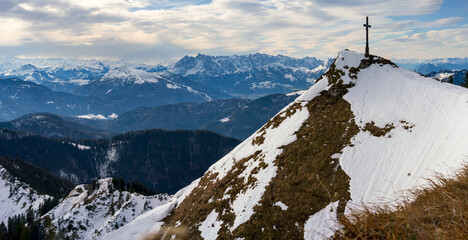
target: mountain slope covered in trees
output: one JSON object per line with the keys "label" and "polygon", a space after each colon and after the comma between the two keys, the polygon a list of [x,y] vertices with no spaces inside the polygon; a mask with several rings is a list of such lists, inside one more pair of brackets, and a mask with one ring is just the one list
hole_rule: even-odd
{"label": "mountain slope covered in trees", "polygon": [[272,94],[252,100],[248,99],[230,99],[218,100],[202,103],[183,103],[166,105],[154,107],[140,107],[133,111],[126,112],[115,119],[103,121],[99,120],[77,119],[75,118],[70,120],[97,127],[119,132],[123,132],[135,130],[143,130],[156,128],[167,129],[187,129],[191,130],[202,129],[210,130],[226,136],[242,139],[247,138],[285,106],[294,100],[300,94],[295,92],[287,94]]}
{"label": "mountain slope covered in trees", "polygon": [[32,113],[7,122],[0,122],[0,128],[7,128],[13,130],[25,132],[30,132],[47,137],[60,138],[89,139],[108,138],[116,134],[108,130],[105,130],[66,120],[59,116],[49,113]]}
{"label": "mountain slope covered in trees", "polygon": [[177,131],[155,130],[132,132],[115,136],[110,139],[90,140],[81,140],[53,139],[30,133],[19,132],[0,128],[0,155],[20,158],[75,183],[90,182],[92,178],[114,176],[123,177],[129,181],[139,181],[155,190],[159,190],[163,192],[174,192],[203,174],[210,165],[237,145],[239,141],[235,139],[222,136],[213,132],[181,130]]}

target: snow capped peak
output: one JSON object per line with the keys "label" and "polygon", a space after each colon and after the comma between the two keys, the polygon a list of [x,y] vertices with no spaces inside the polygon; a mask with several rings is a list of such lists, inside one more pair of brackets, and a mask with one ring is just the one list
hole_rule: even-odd
{"label": "snow capped peak", "polygon": [[141,70],[133,68],[126,66],[122,66],[111,69],[102,77],[101,81],[117,81],[125,83],[128,83],[141,84],[149,82],[150,83],[157,83],[159,78],[158,75]]}
{"label": "snow capped peak", "polygon": [[210,56],[199,53],[195,57],[185,56],[176,63],[171,70],[172,72],[184,75],[185,76],[197,74],[206,74],[211,75],[226,74],[255,69],[259,69],[271,67],[277,67],[297,69],[297,68],[304,67],[309,69],[313,69],[321,65],[324,62],[310,57],[301,59],[280,55],[275,56],[266,54],[259,53],[244,55],[222,56]]}
{"label": "snow capped peak", "polygon": [[26,184],[13,177],[9,173],[4,167],[0,165],[0,222],[3,221],[6,225],[6,220],[10,217],[12,217],[19,214],[23,214],[30,208],[36,211],[42,203],[47,199],[51,198],[51,196],[45,195],[40,195],[34,190]]}
{"label": "snow capped peak", "polygon": [[[65,238],[74,236],[80,239],[95,239],[102,235],[117,229],[131,221],[140,215],[154,208],[167,202],[169,195],[165,194],[159,194],[151,196],[144,196],[136,193],[132,193],[125,191],[120,191],[115,188],[112,183],[112,178],[98,179],[94,184],[86,185],[79,185],[74,188],[67,197],[48,213],[43,217],[50,217],[52,220],[51,230],[59,234],[66,234],[60,238]],[[73,231],[61,232],[59,226],[69,226],[70,224],[74,230]]]}
{"label": "snow capped peak", "polygon": [[343,66],[347,65],[350,67],[358,67],[361,62],[361,60],[365,58],[364,54],[357,52],[349,50],[341,50],[340,52],[339,50],[338,56],[336,60],[337,67],[340,68]]}
{"label": "snow capped peak", "polygon": [[18,69],[23,70],[35,70],[38,68],[31,64],[27,64],[22,66]]}
{"label": "snow capped peak", "polygon": [[29,75],[33,73],[39,69],[33,65],[29,64],[27,64],[14,69],[10,69],[3,72],[2,74],[6,76],[18,76]]}

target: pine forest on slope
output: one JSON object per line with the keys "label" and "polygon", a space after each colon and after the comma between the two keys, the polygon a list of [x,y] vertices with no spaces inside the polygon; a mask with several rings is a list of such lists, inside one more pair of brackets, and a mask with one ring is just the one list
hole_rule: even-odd
{"label": "pine forest on slope", "polygon": [[129,181],[139,181],[157,191],[173,193],[203,174],[209,166],[232,149],[240,142],[236,139],[225,137],[209,131],[199,131],[181,130],[173,131],[159,130],[137,131],[115,136],[110,139],[88,140],[53,139],[30,133],[19,132],[0,128],[0,156],[8,156],[20,158],[75,183],[90,182],[92,178],[113,176],[122,177]]}

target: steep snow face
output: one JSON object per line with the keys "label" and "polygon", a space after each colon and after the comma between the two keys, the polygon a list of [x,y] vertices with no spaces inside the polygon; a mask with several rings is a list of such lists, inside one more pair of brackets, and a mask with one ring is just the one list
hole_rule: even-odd
{"label": "steep snow face", "polygon": [[29,209],[37,210],[42,203],[47,199],[52,198],[47,195],[40,195],[26,184],[14,178],[9,174],[7,170],[0,166],[0,223],[2,220],[5,224],[8,218],[19,214],[23,214]]}
{"label": "steep snow face", "polygon": [[[345,212],[357,204],[398,199],[400,192],[422,184],[436,171],[446,174],[458,168],[468,155],[468,90],[457,86],[442,83],[399,68],[387,60],[377,57],[365,58],[363,54],[342,50],[329,71],[312,87],[300,96],[253,135],[216,163],[202,177],[178,193],[166,204],[146,213],[127,225],[103,237],[105,239],[123,239],[134,238],[151,231],[158,231],[163,225],[170,226],[184,224],[190,228],[191,234],[209,239],[230,236],[244,237],[251,233],[287,237],[294,232],[307,239],[318,239],[332,236],[337,214]],[[265,225],[275,221],[267,218],[276,214],[289,217],[275,220],[281,224],[300,215],[299,221],[286,226],[291,232],[277,229],[277,225]],[[329,126],[339,126],[348,124],[343,134],[350,137],[336,143],[335,138],[343,138],[340,131],[324,142],[332,130]],[[296,202],[314,198],[318,194],[322,194],[319,202],[303,202],[310,206],[322,206],[310,212],[309,208],[301,208]],[[296,188],[303,180],[311,183],[310,187],[299,193]],[[292,145],[295,149],[311,155],[297,155],[294,151],[287,156],[283,155]],[[327,118],[327,114],[343,118],[342,109],[350,112],[341,122],[335,118]],[[278,184],[289,179],[301,179],[282,188]],[[301,172],[303,167],[314,166],[310,172]],[[289,202],[277,199],[285,195],[290,195]],[[267,214],[274,211],[272,215],[257,215],[258,211]],[[326,182],[321,179],[328,176],[330,181]],[[298,166],[287,161],[297,161]],[[303,217],[305,211],[312,213]],[[317,136],[308,140],[309,135]],[[299,196],[309,196],[301,200]],[[324,171],[326,176],[319,176]],[[338,187],[334,188],[335,181]]]}
{"label": "steep snow face", "polygon": [[[352,146],[345,148],[342,155],[339,159],[344,171],[351,177],[350,188],[352,203],[367,202],[373,202],[381,200],[392,200],[396,198],[399,192],[423,183],[425,178],[429,177],[435,172],[446,174],[458,168],[468,154],[468,90],[460,87],[436,81],[405,69],[396,69],[389,65],[381,66],[374,64],[359,72],[355,84],[344,97],[351,104],[356,122],[363,129],[367,123],[374,122],[377,127],[393,126],[394,128],[380,138],[367,131],[362,131],[353,138]],[[339,57],[336,63],[338,67],[347,65],[351,67],[360,65],[357,61],[347,59],[363,59],[362,55],[349,52],[341,52],[340,56],[345,58],[344,62]],[[344,77],[345,81],[351,80]]]}
{"label": "steep snow face", "polygon": [[152,196],[144,196],[137,194],[124,191],[113,190],[112,185],[112,181],[109,177],[97,181],[95,190],[91,185],[78,185],[63,201],[43,217],[48,217],[52,219],[52,223],[56,228],[54,231],[62,238],[71,237],[81,239],[95,239],[102,235],[115,230],[133,220],[138,216],[150,210],[167,202],[169,196],[165,194],[160,194]]}

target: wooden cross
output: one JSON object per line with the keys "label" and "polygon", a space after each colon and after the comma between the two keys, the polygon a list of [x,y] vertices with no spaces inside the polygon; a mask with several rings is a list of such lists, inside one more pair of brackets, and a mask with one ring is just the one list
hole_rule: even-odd
{"label": "wooden cross", "polygon": [[368,24],[368,16],[366,16],[366,24],[363,24],[364,27],[366,27],[366,43],[365,56],[368,57],[369,55],[369,46],[368,33],[368,29],[372,26]]}

